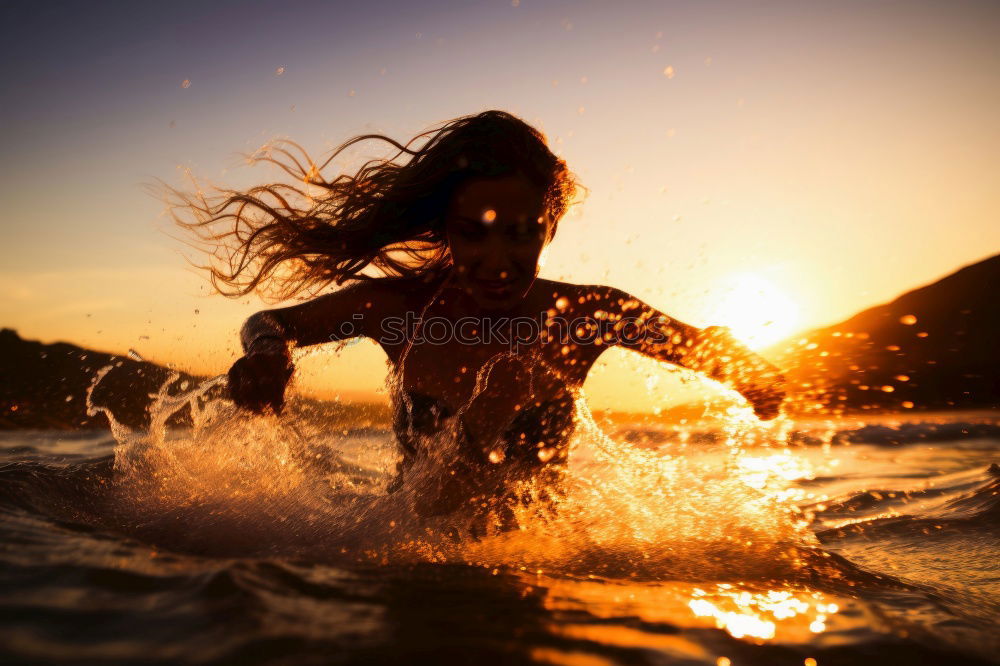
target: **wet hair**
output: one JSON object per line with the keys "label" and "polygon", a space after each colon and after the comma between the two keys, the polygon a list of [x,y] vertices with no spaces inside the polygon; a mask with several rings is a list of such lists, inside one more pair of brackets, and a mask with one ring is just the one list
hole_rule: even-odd
{"label": "wet hair", "polygon": [[[579,187],[564,161],[550,151],[543,134],[509,112],[492,110],[451,120],[436,128],[423,132],[404,145],[382,134],[369,134],[353,137],[338,147],[322,165],[317,166],[300,146],[287,140],[272,143],[250,161],[273,163],[296,181],[255,186],[245,191],[216,188],[212,194],[189,194],[170,187],[172,216],[211,257],[205,268],[216,291],[235,298],[256,291],[266,297],[282,299],[315,294],[329,285],[361,280],[440,276],[452,266],[444,229],[445,215],[455,189],[469,178],[521,175],[544,192],[544,207],[555,225],[573,202]],[[367,140],[385,141],[398,151],[390,158],[367,161],[353,176],[343,174],[328,182],[320,172],[349,146]]]}

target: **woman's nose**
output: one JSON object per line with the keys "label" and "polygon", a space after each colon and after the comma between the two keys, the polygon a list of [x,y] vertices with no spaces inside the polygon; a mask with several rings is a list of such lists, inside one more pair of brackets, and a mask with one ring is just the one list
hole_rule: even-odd
{"label": "woman's nose", "polygon": [[480,277],[484,279],[505,279],[511,276],[513,263],[509,248],[502,238],[494,238],[483,245],[482,259],[480,263]]}

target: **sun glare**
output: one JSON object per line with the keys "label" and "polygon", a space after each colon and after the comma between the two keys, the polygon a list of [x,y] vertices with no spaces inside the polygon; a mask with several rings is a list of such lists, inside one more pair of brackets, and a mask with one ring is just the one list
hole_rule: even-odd
{"label": "sun glare", "polygon": [[799,310],[796,304],[778,287],[768,280],[755,274],[734,274],[726,279],[722,298],[718,302],[710,323],[728,326],[736,337],[752,348],[760,348],[778,341],[793,332],[799,318]]}

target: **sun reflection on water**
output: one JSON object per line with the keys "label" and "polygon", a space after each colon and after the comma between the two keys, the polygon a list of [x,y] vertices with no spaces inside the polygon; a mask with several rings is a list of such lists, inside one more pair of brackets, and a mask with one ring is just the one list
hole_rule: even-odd
{"label": "sun reflection on water", "polygon": [[758,489],[763,489],[773,480],[794,481],[814,478],[814,472],[811,465],[801,457],[795,457],[788,453],[775,453],[775,454],[755,456],[745,455],[740,456],[737,463],[739,476],[744,483],[751,487]]}
{"label": "sun reflection on water", "polygon": [[[760,587],[737,583],[698,584],[675,581],[649,585],[616,580],[571,580],[545,576],[524,576],[535,586],[546,589],[545,606],[558,617],[565,612],[567,620],[553,629],[570,638],[596,641],[603,644],[660,649],[678,657],[703,661],[716,656],[707,654],[702,646],[685,635],[685,630],[711,628],[723,630],[734,638],[755,643],[778,641],[788,644],[810,644],[818,633],[827,632],[832,616],[840,611],[840,603],[817,591],[796,587]],[[663,630],[667,625],[681,629],[680,633]],[[844,619],[838,622],[838,631],[847,628]]]}
{"label": "sun reflection on water", "polygon": [[817,592],[805,593],[794,593],[789,590],[769,590],[760,593],[736,589],[733,585],[721,583],[711,592],[694,587],[688,606],[695,616],[714,619],[717,628],[723,629],[736,638],[746,637],[763,640],[775,639],[779,625],[786,636],[804,634],[803,626],[811,633],[820,633],[825,630],[828,617],[840,609],[836,603],[827,603],[824,597]]}

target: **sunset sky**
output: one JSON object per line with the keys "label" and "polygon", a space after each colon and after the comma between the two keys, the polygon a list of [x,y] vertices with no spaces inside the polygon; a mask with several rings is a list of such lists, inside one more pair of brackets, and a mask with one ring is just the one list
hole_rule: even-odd
{"label": "sunset sky", "polygon": [[[61,340],[115,353],[133,349],[144,357],[208,375],[224,372],[238,353],[236,333],[244,317],[264,306],[258,299],[235,301],[211,294],[206,280],[184,260],[192,255],[143,185],[158,179],[182,187],[185,168],[208,182],[246,186],[275,176],[271,170],[243,166],[240,156],[277,137],[293,138],[319,157],[350,136],[377,130],[402,140],[450,118],[492,108],[507,109],[539,127],[591,193],[561,224],[543,276],[620,287],[690,324],[729,324],[752,344],[762,345],[805,329],[834,322],[1000,251],[1000,124],[1000,5],[995,2],[572,2],[560,0],[413,2],[191,2],[5,3],[0,12],[3,47],[2,163],[3,241],[0,245],[0,324],[46,342]],[[612,352],[586,387],[594,405],[628,410],[664,406],[683,394],[662,370],[628,353]],[[366,342],[335,355],[325,350],[303,361],[301,385],[306,391],[349,398],[372,397],[385,375],[382,352]],[[339,167],[385,153],[374,146]]]}

